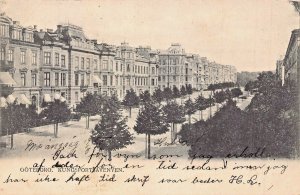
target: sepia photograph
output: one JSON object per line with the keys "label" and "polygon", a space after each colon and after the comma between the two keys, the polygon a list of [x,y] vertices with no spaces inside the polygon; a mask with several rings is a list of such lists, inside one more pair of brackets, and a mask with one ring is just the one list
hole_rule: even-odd
{"label": "sepia photograph", "polygon": [[0,194],[8,195],[113,194],[254,194],[283,194],[300,195],[299,177],[300,137],[299,97],[300,81],[300,16],[300,0],[95,0],[0,0]]}

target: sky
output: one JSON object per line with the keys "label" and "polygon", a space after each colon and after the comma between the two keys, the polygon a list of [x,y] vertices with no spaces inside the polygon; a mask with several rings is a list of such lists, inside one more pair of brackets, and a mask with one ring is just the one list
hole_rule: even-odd
{"label": "sky", "polygon": [[56,30],[56,25],[62,23],[71,23],[83,27],[88,38],[117,45],[124,41],[133,46],[151,46],[151,48],[165,50],[173,43],[180,43],[188,53],[195,53],[221,64],[234,65],[238,71],[256,71],[275,70],[276,61],[284,56],[287,48],[292,30],[299,27],[299,17],[288,0],[0,0],[0,11],[4,11],[11,18],[20,22],[23,27],[37,25],[39,29],[51,28]]}

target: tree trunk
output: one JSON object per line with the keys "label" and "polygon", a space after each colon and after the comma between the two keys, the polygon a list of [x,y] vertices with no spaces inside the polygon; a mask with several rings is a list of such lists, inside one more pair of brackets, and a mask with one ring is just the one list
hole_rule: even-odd
{"label": "tree trunk", "polygon": [[13,149],[13,132],[11,132],[11,149]]}
{"label": "tree trunk", "polygon": [[148,134],[148,159],[150,159],[150,134]]}
{"label": "tree trunk", "polygon": [[173,123],[173,131],[174,137],[173,141],[174,143],[177,137],[177,127],[176,129],[177,125],[178,124]]}
{"label": "tree trunk", "polygon": [[54,125],[54,137],[56,137],[56,123],[52,124]]}
{"label": "tree trunk", "polygon": [[57,139],[58,135],[58,123],[56,123],[56,134],[55,136]]}
{"label": "tree trunk", "polygon": [[129,118],[131,118],[131,107],[129,107]]}
{"label": "tree trunk", "polygon": [[108,150],[108,161],[111,161],[112,160],[111,155],[111,150]]}
{"label": "tree trunk", "polygon": [[172,143],[174,138],[174,134],[173,123],[171,123],[170,127],[171,125],[170,133],[171,131],[171,143]]}
{"label": "tree trunk", "polygon": [[148,147],[147,134],[145,134],[145,158],[147,158]]}
{"label": "tree trunk", "polygon": [[188,118],[189,122],[189,127],[191,124],[191,115],[188,115],[189,120]]}
{"label": "tree trunk", "polygon": [[89,129],[89,126],[90,114],[88,114],[86,120],[86,129]]}
{"label": "tree trunk", "polygon": [[201,120],[203,120],[203,111],[201,109],[200,113],[201,111]]}
{"label": "tree trunk", "polygon": [[210,105],[209,114],[209,118],[213,117],[212,116],[212,105]]}

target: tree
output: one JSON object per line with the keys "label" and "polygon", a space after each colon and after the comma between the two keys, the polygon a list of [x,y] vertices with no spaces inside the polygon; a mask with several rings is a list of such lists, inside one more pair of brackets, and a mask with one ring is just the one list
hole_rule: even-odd
{"label": "tree", "polygon": [[176,86],[175,84],[173,87],[173,98],[179,98],[181,95],[179,90]]}
{"label": "tree", "polygon": [[234,99],[235,98],[236,98],[242,95],[243,95],[243,93],[240,88],[233,88],[232,90],[231,88],[231,93]]}
{"label": "tree", "polygon": [[167,101],[171,100],[173,97],[173,93],[171,88],[167,87],[165,89],[164,87],[163,96],[166,100]]}
{"label": "tree", "polygon": [[[191,147],[189,154],[191,156],[203,154],[204,155],[211,155],[214,157],[219,157],[224,158],[228,154],[238,154],[246,148],[251,142],[251,131],[245,128],[248,126],[246,125],[247,117],[245,113],[236,106],[235,102],[230,100],[211,118],[204,122],[203,120],[198,126],[192,125],[191,131],[190,135],[186,128],[182,134],[186,137],[183,137],[188,143]],[[256,148],[250,148],[248,149],[254,151]]]}
{"label": "tree", "polygon": [[228,93],[227,93],[222,90],[223,91],[219,91],[215,92],[214,97],[216,104],[217,102],[217,109],[219,109],[219,105],[218,104],[220,104],[224,102],[228,97]]}
{"label": "tree", "polygon": [[163,98],[163,94],[160,88],[157,88],[154,92],[152,96],[152,99],[156,102],[160,104],[162,102]]}
{"label": "tree", "polygon": [[134,135],[130,134],[128,126],[126,124],[127,119],[122,117],[120,110],[120,103],[115,95],[110,98],[104,102],[100,121],[96,125],[92,132],[91,139],[93,144],[101,150],[106,150],[108,153],[108,160],[111,161],[111,152],[125,147],[128,145],[133,144],[132,140]]}
{"label": "tree", "polygon": [[70,118],[70,114],[71,114],[70,110],[67,105],[66,102],[61,102],[60,100],[56,100],[55,98],[54,102],[51,102],[41,113],[41,117],[43,118],[45,117],[46,119],[54,124],[54,137],[58,138],[57,137],[58,133],[58,124],[64,122],[68,121]]}
{"label": "tree", "polygon": [[277,75],[270,71],[266,71],[268,72],[264,72],[260,73],[258,77],[257,76],[258,87],[258,91],[265,94],[270,93],[270,89],[271,90],[280,86],[281,86],[280,80],[279,82],[277,79]]}
{"label": "tree", "polygon": [[10,135],[11,141],[11,149],[13,148],[14,142],[14,134],[20,132],[21,132],[26,128],[30,127],[35,124],[33,122],[33,117],[36,117],[37,113],[33,114],[29,108],[27,108],[23,105],[17,105],[15,101],[13,104],[8,104],[7,108],[1,108],[1,118],[2,124],[1,125],[2,130],[7,132],[7,135]]}
{"label": "tree", "polygon": [[183,96],[187,95],[186,89],[184,85],[182,85],[180,91],[181,95]]}
{"label": "tree", "polygon": [[[101,98],[99,95],[90,93],[86,93],[88,94],[82,98],[80,104],[77,105],[76,109],[77,111],[86,115],[86,129],[90,128],[89,127],[90,116],[97,115],[95,114],[100,114],[101,106],[98,104],[101,102]],[[97,97],[98,96],[100,97]]]}
{"label": "tree", "polygon": [[151,102],[147,102],[149,103],[146,103],[144,108],[141,112],[140,111],[136,120],[136,125],[134,126],[134,130],[139,134],[145,134],[147,139],[146,148],[146,153],[149,160],[150,158],[150,136],[152,135],[156,135],[166,133],[168,130],[168,125],[166,121],[166,117],[160,108]]}
{"label": "tree", "polygon": [[135,92],[131,87],[131,89],[126,91],[126,94],[123,101],[123,105],[129,108],[129,118],[131,118],[131,111],[132,107],[137,106],[139,105],[139,101],[140,101],[138,96],[137,96]]}
{"label": "tree", "polygon": [[191,115],[195,113],[196,112],[196,108],[195,103],[190,99],[192,98],[187,98],[189,99],[185,101],[184,105],[185,113],[188,115],[189,119],[189,125],[191,125]]}
{"label": "tree", "polygon": [[166,116],[166,119],[167,123],[171,123],[171,141],[172,143],[175,139],[176,141],[176,133],[177,135],[175,124],[182,123],[186,120],[185,119],[184,108],[176,103],[175,101],[171,101],[173,102],[169,102],[162,108]]}
{"label": "tree", "polygon": [[201,120],[203,120],[203,115],[202,111],[209,107],[210,105],[209,106],[209,101],[201,95],[200,95],[196,98],[195,103],[195,107],[196,105],[197,110],[199,110],[199,117],[201,114]]}
{"label": "tree", "polygon": [[151,101],[151,95],[148,90],[144,91],[140,94],[140,98],[139,96],[141,102],[144,104],[147,102]]}
{"label": "tree", "polygon": [[187,94],[191,95],[193,92],[192,86],[193,85],[189,84],[186,86],[186,90]]}

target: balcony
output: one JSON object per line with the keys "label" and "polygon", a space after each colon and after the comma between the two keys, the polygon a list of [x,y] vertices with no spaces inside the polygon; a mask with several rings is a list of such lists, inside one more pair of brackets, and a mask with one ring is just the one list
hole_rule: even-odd
{"label": "balcony", "polygon": [[88,85],[81,85],[80,88],[80,90],[82,93],[87,91],[88,87]]}

